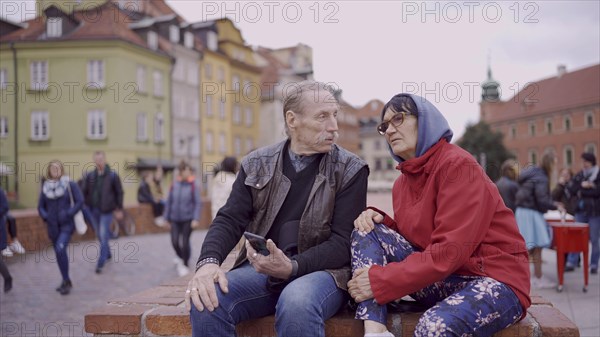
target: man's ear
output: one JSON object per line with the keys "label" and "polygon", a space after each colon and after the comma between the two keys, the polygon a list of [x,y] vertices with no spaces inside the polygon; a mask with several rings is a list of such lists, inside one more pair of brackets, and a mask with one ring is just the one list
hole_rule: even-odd
{"label": "man's ear", "polygon": [[297,121],[297,117],[295,113],[293,111],[289,110],[285,112],[285,120],[286,124],[290,130],[291,129],[294,128]]}

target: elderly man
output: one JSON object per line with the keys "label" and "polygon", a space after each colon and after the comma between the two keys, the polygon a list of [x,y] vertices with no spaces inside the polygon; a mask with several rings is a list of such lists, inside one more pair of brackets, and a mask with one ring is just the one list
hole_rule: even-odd
{"label": "elderly man", "polygon": [[[288,139],[278,144],[258,149],[244,158],[229,199],[224,207],[220,209],[206,236],[196,268],[196,274],[189,283],[185,302],[190,307],[193,336],[235,336],[235,326],[242,321],[275,314],[277,336],[324,336],[324,322],[336,313],[348,299],[346,284],[350,277],[350,237],[354,220],[365,207],[368,170],[366,163],[353,154],[334,144],[338,130],[336,117],[339,110],[339,104],[325,84],[307,80],[296,85],[295,90],[289,89],[284,100],[283,112]],[[242,236],[245,230],[267,238],[268,255],[260,254],[247,242],[232,270],[225,274],[219,266]]]}

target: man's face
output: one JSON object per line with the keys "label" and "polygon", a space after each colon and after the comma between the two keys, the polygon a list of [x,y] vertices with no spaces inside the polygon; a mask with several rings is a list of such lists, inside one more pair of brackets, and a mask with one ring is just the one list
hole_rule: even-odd
{"label": "man's face", "polygon": [[317,91],[309,91],[303,94],[302,112],[293,112],[293,117],[290,127],[294,128],[291,133],[292,143],[292,150],[299,151],[298,154],[305,155],[319,153],[326,153],[330,151],[337,137],[338,128],[337,121],[337,114],[339,109],[339,105],[333,96],[328,91],[322,90]]}
{"label": "man's face", "polygon": [[94,161],[98,170],[103,170],[105,166],[105,158],[103,154],[98,154],[94,155]]}

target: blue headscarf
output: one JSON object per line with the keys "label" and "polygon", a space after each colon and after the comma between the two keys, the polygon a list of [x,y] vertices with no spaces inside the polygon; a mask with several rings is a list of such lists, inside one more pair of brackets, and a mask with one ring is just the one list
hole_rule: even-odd
{"label": "blue headscarf", "polygon": [[[385,105],[381,115],[382,121],[386,111],[390,106],[394,106],[394,100],[400,99],[404,97],[409,97],[414,103],[416,107],[417,122],[418,126],[418,136],[416,150],[416,157],[420,157],[441,140],[446,139],[449,143],[452,138],[453,134],[446,119],[434,105],[424,98],[417,95],[402,93],[396,95]],[[400,163],[404,161],[404,159],[394,154],[390,145],[388,143],[388,148],[393,158]],[[415,111],[409,111],[414,114]]]}

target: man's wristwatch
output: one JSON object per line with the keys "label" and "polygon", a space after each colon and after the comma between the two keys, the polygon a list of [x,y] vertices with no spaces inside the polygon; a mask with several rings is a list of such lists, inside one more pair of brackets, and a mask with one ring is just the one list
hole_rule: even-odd
{"label": "man's wristwatch", "polygon": [[290,278],[295,278],[298,272],[298,262],[296,260],[292,259],[291,261],[292,267],[292,274],[291,272]]}

